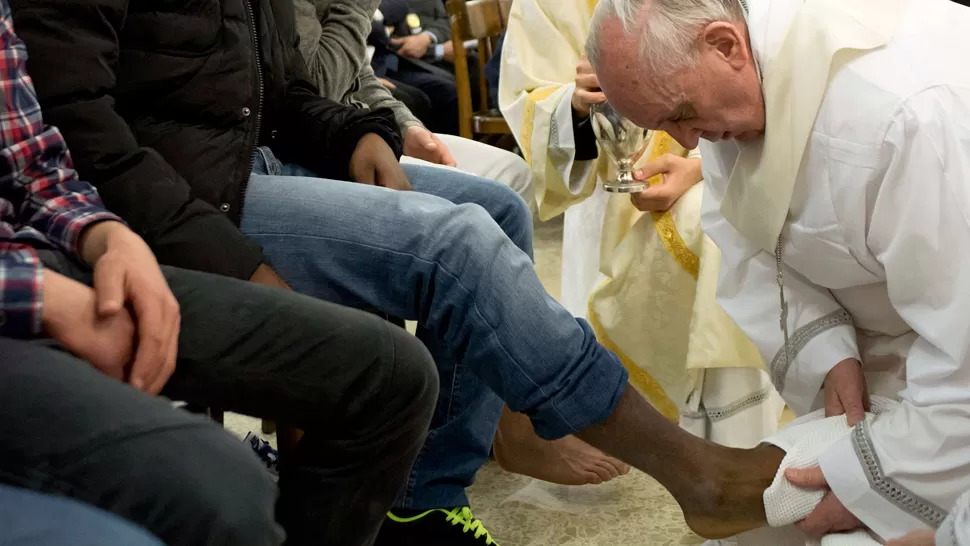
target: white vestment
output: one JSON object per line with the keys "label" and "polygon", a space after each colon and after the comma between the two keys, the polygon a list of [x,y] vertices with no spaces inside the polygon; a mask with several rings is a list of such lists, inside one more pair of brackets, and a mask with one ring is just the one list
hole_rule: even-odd
{"label": "white vestment", "polygon": [[[820,465],[833,491],[847,508],[882,539],[894,539],[916,529],[939,526],[961,493],[970,489],[970,63],[965,62],[965,35],[970,27],[970,10],[946,0],[897,0],[903,12],[887,44],[851,59],[832,74],[817,114],[798,111],[795,99],[792,115],[814,119],[797,175],[782,238],[783,269],[792,362],[786,360],[780,323],[776,257],[725,219],[721,206],[742,147],[762,143],[702,143],[706,187],[702,224],[722,252],[717,300],[760,349],[775,385],[797,415],[821,405],[820,387],[829,369],[844,359],[861,358],[871,393],[898,398],[899,407],[859,427],[820,456]],[[769,73],[797,13],[815,0],[748,0],[751,46],[764,73]],[[808,46],[794,55],[805,58],[818,53]]]}
{"label": "white vestment", "polygon": [[[693,187],[667,212],[650,214],[637,211],[626,194],[606,194],[599,183],[610,167],[604,157],[593,161],[578,161],[571,100],[575,87],[576,65],[581,57],[595,0],[518,0],[513,4],[503,50],[499,103],[534,173],[535,194],[541,220],[565,213],[562,301],[571,312],[589,319],[600,342],[618,354],[631,375],[631,381],[659,410],[694,434],[731,446],[750,447],[775,430],[784,405],[767,378],[757,350],[715,302],[718,250],[700,229],[701,185]],[[663,132],[654,132],[642,161],[653,160],[665,154],[685,156],[689,153]]]}

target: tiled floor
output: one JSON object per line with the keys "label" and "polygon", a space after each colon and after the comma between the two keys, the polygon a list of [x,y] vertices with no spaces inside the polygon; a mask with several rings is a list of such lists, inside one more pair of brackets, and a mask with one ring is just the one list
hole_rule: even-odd
{"label": "tiled floor", "polygon": [[[486,523],[494,538],[504,546],[536,546],[557,545],[580,546],[638,546],[696,545],[703,542],[686,529],[679,509],[671,497],[653,480],[635,471],[617,480],[598,486],[574,487],[556,486],[505,472],[493,463],[483,468],[469,493],[475,514]],[[552,296],[560,296],[562,221],[554,221],[536,227],[535,252],[538,274]],[[226,427],[240,436],[259,427],[257,420],[235,415],[227,415]]]}

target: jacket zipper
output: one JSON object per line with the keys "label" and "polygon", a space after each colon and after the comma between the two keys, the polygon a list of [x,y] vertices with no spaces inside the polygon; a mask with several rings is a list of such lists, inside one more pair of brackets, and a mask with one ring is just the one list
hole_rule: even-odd
{"label": "jacket zipper", "polygon": [[[262,110],[264,98],[263,80],[260,51],[260,45],[254,12],[252,5],[251,0],[246,0],[246,4],[248,12],[250,25],[255,51],[255,57],[257,73],[257,78],[259,90],[258,101],[255,135],[253,148],[250,154],[250,167],[249,172],[251,173],[254,166],[255,158],[255,153],[259,142],[261,127]],[[243,194],[243,204],[245,200],[245,188]]]}

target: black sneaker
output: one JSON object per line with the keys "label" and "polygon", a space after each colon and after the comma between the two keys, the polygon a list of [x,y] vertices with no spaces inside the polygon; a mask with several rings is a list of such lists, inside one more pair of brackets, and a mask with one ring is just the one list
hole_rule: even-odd
{"label": "black sneaker", "polygon": [[396,509],[388,513],[374,546],[498,546],[485,528],[480,520],[474,518],[469,507],[458,507],[451,509],[436,509],[420,511]]}

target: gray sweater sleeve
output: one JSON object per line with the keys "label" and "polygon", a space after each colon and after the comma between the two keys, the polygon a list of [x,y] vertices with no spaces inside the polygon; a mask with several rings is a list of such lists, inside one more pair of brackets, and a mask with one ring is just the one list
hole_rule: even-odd
{"label": "gray sweater sleeve", "polygon": [[409,126],[424,126],[403,103],[394,98],[391,93],[378,79],[369,65],[365,65],[359,74],[360,89],[352,95],[353,99],[367,105],[373,109],[385,107],[392,109],[403,136]]}
{"label": "gray sweater sleeve", "polygon": [[385,107],[392,109],[403,134],[409,126],[421,124],[404,104],[394,98],[389,91],[376,77],[367,60],[366,38],[371,29],[371,19],[381,0],[294,0],[296,24],[300,39],[300,49],[312,78],[323,96],[345,104],[355,100],[373,109]]}
{"label": "gray sweater sleeve", "polygon": [[323,96],[339,102],[353,87],[361,68],[366,64],[366,39],[371,27],[371,20],[380,0],[294,0],[296,25],[300,40],[300,51],[306,63],[312,79]]}

